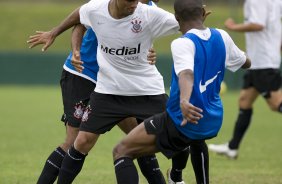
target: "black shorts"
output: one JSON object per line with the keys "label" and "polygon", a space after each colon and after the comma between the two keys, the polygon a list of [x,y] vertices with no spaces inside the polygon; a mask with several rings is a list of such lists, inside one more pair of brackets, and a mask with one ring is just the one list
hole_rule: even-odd
{"label": "black shorts", "polygon": [[156,135],[156,146],[167,158],[171,158],[178,154],[180,152],[189,149],[189,146],[193,144],[202,144],[206,141],[204,140],[193,140],[189,138],[184,135],[179,131],[177,129],[174,124],[172,119],[169,116],[166,111],[161,113],[160,113],[153,116],[149,118],[144,121],[145,128],[148,134],[152,134]]}
{"label": "black shorts", "polygon": [[63,101],[64,109],[64,114],[61,120],[69,125],[73,127],[79,127],[81,123],[81,119],[85,109],[89,101],[91,93],[94,91],[96,84],[89,80],[79,76],[73,74],[67,71],[63,70],[60,82]]}
{"label": "black shorts", "polygon": [[104,94],[93,92],[90,99],[89,105],[86,109],[82,119],[82,123],[80,127],[81,131],[91,132],[97,134],[102,134],[106,132],[111,130],[114,126],[122,120],[128,117],[134,117],[142,121],[147,118],[153,115],[161,112],[165,110],[167,98],[167,94],[157,95],[135,96],[122,96],[116,95]]}
{"label": "black shorts", "polygon": [[276,91],[280,89],[282,83],[282,79],[280,70],[278,69],[258,69],[254,70],[247,70],[244,76],[243,89],[247,89],[248,88],[253,87],[266,98],[269,97],[271,91]]}

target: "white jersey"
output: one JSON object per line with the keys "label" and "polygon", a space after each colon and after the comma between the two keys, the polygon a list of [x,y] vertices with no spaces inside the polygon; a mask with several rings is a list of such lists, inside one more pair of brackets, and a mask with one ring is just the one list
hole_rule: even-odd
{"label": "white jersey", "polygon": [[[174,63],[174,65],[175,71],[177,75],[182,71],[186,69],[194,70],[194,62],[195,50],[195,46],[192,40],[186,38],[186,37],[182,37],[177,39],[172,42],[171,47]],[[245,53],[238,48],[234,43],[230,36],[224,30],[218,29],[217,29],[220,33],[223,39],[224,44],[226,49],[226,57],[225,66],[228,70],[233,71],[233,72],[238,70],[245,63],[246,59]],[[204,40],[209,40],[210,36],[211,36],[211,32],[209,28],[208,28],[204,30],[193,29],[189,30],[188,33],[192,33],[196,35],[200,38]]]}
{"label": "white jersey", "polygon": [[281,25],[281,13],[280,6],[281,0],[261,0],[258,4],[258,0],[246,0],[244,5],[244,9],[245,23],[253,23],[258,24],[264,26],[264,29],[262,31],[250,32],[246,32],[246,49],[248,57],[251,59],[252,64],[251,69],[280,68],[281,57],[280,53],[281,43],[281,32],[282,34]]}
{"label": "white jersey", "polygon": [[99,93],[129,96],[152,95],[156,95],[165,93],[163,79],[161,75],[158,71],[155,65],[150,65],[147,60],[148,51],[151,47],[154,39],[158,37],[176,33],[178,32],[179,26],[173,14],[165,11],[157,7],[153,7],[140,3],[139,2],[134,14],[121,19],[115,19],[109,14],[108,7],[109,0],[93,0],[82,6],[80,10],[80,21],[87,27],[91,27],[96,34],[98,41],[98,46],[97,57],[99,68],[98,76],[95,91]]}

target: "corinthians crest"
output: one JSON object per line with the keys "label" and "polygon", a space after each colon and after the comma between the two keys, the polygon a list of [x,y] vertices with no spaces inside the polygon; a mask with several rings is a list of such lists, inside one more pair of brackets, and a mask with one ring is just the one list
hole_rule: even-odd
{"label": "corinthians crest", "polygon": [[86,122],[88,120],[89,114],[90,114],[92,110],[90,106],[91,105],[88,105],[85,110],[82,117],[82,122]]}
{"label": "corinthians crest", "polygon": [[136,18],[131,21],[131,22],[133,26],[132,26],[131,30],[135,33],[140,33],[138,32],[142,31],[142,26],[141,25],[142,21],[137,18]]}
{"label": "corinthians crest", "polygon": [[82,101],[78,102],[80,103],[76,103],[75,108],[74,106],[75,110],[74,114],[73,114],[75,118],[80,119],[82,118],[85,108],[85,107]]}

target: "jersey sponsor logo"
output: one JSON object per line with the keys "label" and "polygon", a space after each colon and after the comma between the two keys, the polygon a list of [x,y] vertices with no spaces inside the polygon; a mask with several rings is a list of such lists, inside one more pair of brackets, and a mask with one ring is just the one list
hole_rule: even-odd
{"label": "jersey sponsor logo", "polygon": [[76,103],[75,107],[73,108],[75,108],[75,112],[74,112],[73,116],[78,119],[81,119],[83,115],[85,107],[82,101],[78,102],[80,103]]}
{"label": "jersey sponsor logo", "polygon": [[89,114],[90,114],[92,110],[90,106],[91,105],[88,105],[85,110],[83,114],[82,119],[82,120],[80,121],[85,122],[88,120],[89,116]]}
{"label": "jersey sponsor logo", "polygon": [[138,54],[140,53],[141,43],[140,43],[136,46],[138,47],[132,48],[124,46],[123,47],[118,49],[114,48],[111,48],[101,45],[101,51],[106,52],[104,53],[108,53],[112,55],[119,55],[117,56],[126,55],[131,55]]}
{"label": "jersey sponsor logo", "polygon": [[138,33],[142,31],[142,26],[141,25],[142,21],[137,19],[131,21],[132,25],[133,25],[131,29],[133,31],[131,32]]}
{"label": "jersey sponsor logo", "polygon": [[199,86],[200,92],[202,93],[206,91],[208,85],[212,83],[217,77],[218,75],[221,71],[219,71],[215,76],[208,80],[202,85],[202,80],[200,81]]}

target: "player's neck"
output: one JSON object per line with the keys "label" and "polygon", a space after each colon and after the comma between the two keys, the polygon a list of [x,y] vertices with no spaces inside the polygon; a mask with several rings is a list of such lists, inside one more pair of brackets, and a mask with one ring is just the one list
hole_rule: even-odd
{"label": "player's neck", "polygon": [[117,1],[115,0],[110,0],[108,7],[109,14],[115,19],[121,19],[128,16],[128,15],[123,14],[119,9],[117,5]]}
{"label": "player's neck", "polygon": [[188,22],[184,22],[181,26],[180,24],[180,31],[184,34],[188,31],[192,29],[194,29],[203,30],[207,28],[203,25],[202,21],[186,21]]}

